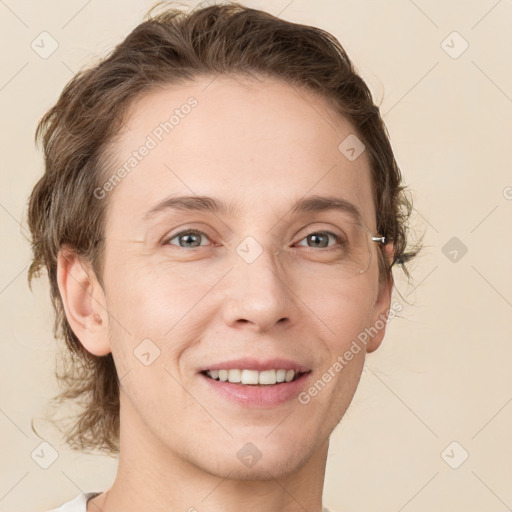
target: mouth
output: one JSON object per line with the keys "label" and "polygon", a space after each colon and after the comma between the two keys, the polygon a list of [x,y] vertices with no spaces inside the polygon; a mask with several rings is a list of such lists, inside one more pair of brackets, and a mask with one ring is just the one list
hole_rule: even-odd
{"label": "mouth", "polygon": [[262,387],[277,386],[296,381],[306,374],[310,373],[312,370],[302,371],[290,369],[273,369],[260,371],[251,369],[235,369],[226,369],[204,370],[200,372],[204,376],[215,381],[222,382],[226,382],[232,384],[237,384],[241,386],[253,386]]}
{"label": "mouth", "polygon": [[312,377],[313,371],[311,366],[299,361],[280,357],[262,359],[251,357],[240,358],[210,363],[197,369],[197,373],[201,381],[206,385],[205,392],[212,396],[217,396],[237,406],[248,408],[268,409],[292,403],[297,396],[308,384]]}

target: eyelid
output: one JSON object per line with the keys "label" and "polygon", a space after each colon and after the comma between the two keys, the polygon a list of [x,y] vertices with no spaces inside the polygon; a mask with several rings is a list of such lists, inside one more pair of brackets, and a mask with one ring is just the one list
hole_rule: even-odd
{"label": "eyelid", "polygon": [[[316,221],[298,231],[297,235],[304,233],[298,241],[301,241],[308,236],[312,234],[321,233],[327,233],[333,236],[339,241],[344,241],[342,240],[348,236],[341,227],[337,226],[336,225],[336,229],[339,230],[339,233],[334,231],[333,228],[334,227],[331,223],[327,223],[320,221]],[[326,224],[330,224],[329,228]]]}

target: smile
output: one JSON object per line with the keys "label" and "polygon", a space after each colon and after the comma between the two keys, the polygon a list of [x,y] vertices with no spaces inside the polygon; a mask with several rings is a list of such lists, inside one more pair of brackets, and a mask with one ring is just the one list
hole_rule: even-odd
{"label": "smile", "polygon": [[222,382],[238,383],[244,385],[273,385],[293,381],[299,378],[304,372],[297,372],[291,369],[273,369],[261,371],[246,369],[221,369],[217,370],[207,370],[201,373],[212,379]]}

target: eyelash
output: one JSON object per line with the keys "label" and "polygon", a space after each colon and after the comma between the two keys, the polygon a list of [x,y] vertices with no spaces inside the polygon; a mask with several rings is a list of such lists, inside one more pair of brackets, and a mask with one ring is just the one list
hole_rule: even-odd
{"label": "eyelash", "polygon": [[[313,231],[301,239],[300,242],[304,240],[309,236],[313,234],[322,234],[331,235],[335,239],[338,244],[330,247],[319,248],[324,252],[328,252],[339,249],[339,245],[343,243],[343,239],[338,235],[330,231],[325,230],[323,231]],[[170,241],[181,236],[185,234],[191,234],[202,235],[209,239],[208,235],[204,232],[200,230],[194,229],[188,229],[175,234],[168,238],[162,243],[165,245],[173,245],[179,249],[187,249],[170,243]],[[198,249],[203,246],[191,248],[194,249]],[[305,247],[307,248],[315,250],[315,248],[311,247]]]}

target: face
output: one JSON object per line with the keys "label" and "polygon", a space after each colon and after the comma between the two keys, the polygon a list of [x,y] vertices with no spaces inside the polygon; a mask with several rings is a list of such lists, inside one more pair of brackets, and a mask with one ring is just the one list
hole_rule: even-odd
{"label": "face", "polygon": [[[289,473],[308,461],[324,444],[350,404],[361,375],[366,350],[374,350],[381,340],[380,334],[340,369],[332,369],[358,336],[389,308],[389,288],[379,284],[376,243],[368,242],[371,258],[364,273],[348,272],[347,251],[337,237],[351,229],[356,211],[370,231],[375,234],[375,213],[372,197],[369,161],[365,151],[355,160],[346,159],[337,146],[355,130],[322,100],[276,80],[209,77],[181,86],[158,89],[138,100],[130,109],[125,128],[111,148],[116,159],[107,178],[126,166],[97,193],[99,200],[108,201],[103,292],[108,316],[108,341],[121,382],[121,421],[129,438],[142,450],[177,457],[215,475],[254,479]],[[264,363],[276,370],[301,366],[304,375],[294,382],[257,386],[217,382],[204,374],[204,369],[253,369]],[[297,201],[314,196],[338,199],[345,207],[305,211],[293,209]],[[307,391],[331,368],[331,379],[313,393]],[[212,211],[201,201],[197,197],[210,197],[219,206]],[[253,467],[241,461],[244,455],[261,457]],[[191,196],[194,200],[175,202],[180,196]],[[256,378],[273,378],[271,371]],[[247,361],[228,364],[243,357]]]}

